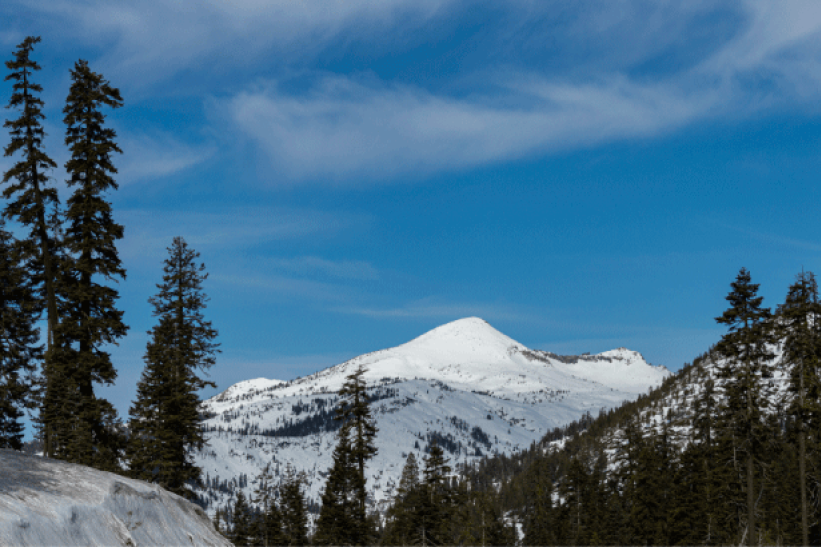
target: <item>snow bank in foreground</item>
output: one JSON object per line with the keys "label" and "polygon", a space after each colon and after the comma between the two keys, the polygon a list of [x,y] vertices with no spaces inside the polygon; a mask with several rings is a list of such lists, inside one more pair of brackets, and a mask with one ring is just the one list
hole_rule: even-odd
{"label": "snow bank in foreground", "polygon": [[188,545],[227,546],[231,544],[217,533],[206,515],[200,508],[180,497],[154,485],[86,467],[24,454],[0,448],[0,546],[45,545],[78,546],[101,545],[109,546]]}

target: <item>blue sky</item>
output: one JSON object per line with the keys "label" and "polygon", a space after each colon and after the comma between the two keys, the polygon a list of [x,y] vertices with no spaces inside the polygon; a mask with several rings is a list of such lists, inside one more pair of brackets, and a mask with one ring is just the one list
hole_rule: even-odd
{"label": "blue sky", "polygon": [[[223,352],[211,374],[221,390],[239,380],[262,376],[286,379],[316,371],[362,353],[400,344],[444,322],[477,315],[525,345],[561,353],[599,352],[622,345],[642,352],[650,362],[677,369],[719,339],[723,331],[712,319],[724,311],[729,284],[742,266],[749,268],[768,305],[776,306],[801,268],[821,272],[818,212],[821,133],[821,2],[508,1],[402,0],[200,1],[7,0],[0,5],[0,44],[6,60],[25,35],[43,36],[35,52],[46,103],[47,152],[62,166],[66,160],[61,113],[73,63],[82,57],[120,89],[126,105],[107,117],[125,153],[116,159],[120,189],[109,197],[127,234],[119,247],[129,278],[119,286],[130,334],[112,349],[119,376],[116,386],[102,390],[125,417],[141,370],[147,331],[154,323],[149,305],[171,237],[181,234],[201,255],[211,276],[204,287],[212,299],[206,313],[220,333]],[[63,168],[51,173],[65,200]],[[4,82],[0,94],[6,105],[11,84]],[[13,159],[0,157],[0,169],[8,169]]]}

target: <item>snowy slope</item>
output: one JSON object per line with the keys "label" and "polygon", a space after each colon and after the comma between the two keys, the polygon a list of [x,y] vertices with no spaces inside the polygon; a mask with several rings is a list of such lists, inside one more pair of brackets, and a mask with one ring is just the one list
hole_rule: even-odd
{"label": "snowy slope", "polygon": [[[679,451],[683,451],[693,439],[693,423],[696,401],[703,397],[706,383],[711,379],[714,384],[713,405],[719,409],[726,401],[724,394],[724,380],[719,377],[718,370],[727,364],[727,360],[716,352],[708,351],[691,365],[687,365],[677,372],[657,395],[649,400],[631,417],[645,437],[662,434],[665,428],[671,444]],[[789,406],[794,396],[788,389],[792,365],[784,361],[782,343],[768,346],[774,357],[767,363],[773,370],[763,383],[767,405],[762,409],[765,415],[781,413]],[[611,472],[624,464],[627,445],[624,428],[625,423],[601,432],[601,437],[589,445],[604,445],[609,467]],[[546,453],[564,449],[568,437],[547,443],[541,448]]]}
{"label": "snowy slope", "polygon": [[229,546],[229,542],[219,535],[202,509],[178,496],[153,485],[86,467],[24,454],[0,448],[0,546],[27,545],[79,546],[100,545],[162,546],[183,545]]}
{"label": "snowy slope", "polygon": [[[662,434],[664,424],[671,443],[681,452],[693,439],[693,425],[695,402],[703,396],[706,383],[711,379],[715,384],[713,399],[716,409],[724,402],[724,381],[718,375],[718,370],[728,362],[715,353],[708,352],[693,365],[686,366],[675,375],[664,389],[660,396],[639,409],[633,418],[644,436]],[[768,364],[773,367],[772,375],[763,382],[766,386],[768,406],[762,410],[767,414],[782,412],[788,407],[794,395],[788,389],[791,365],[783,361],[783,349],[780,344],[768,346],[774,357]],[[611,470],[617,468],[623,460],[620,456],[627,444],[624,432],[624,423],[620,426],[604,432],[601,441],[605,446]],[[566,439],[561,439],[553,442],[544,447],[545,451],[562,450]]]}
{"label": "snowy slope", "polygon": [[489,453],[512,453],[537,441],[549,430],[579,418],[585,412],[597,413],[638,397],[670,374],[666,368],[649,366],[639,353],[622,348],[600,354],[566,357],[526,348],[478,318],[466,318],[439,327],[401,346],[366,354],[320,372],[288,382],[255,380],[239,383],[203,403],[210,444],[195,456],[210,487],[203,494],[211,511],[229,502],[240,482],[248,495],[254,489],[253,478],[270,462],[276,475],[289,463],[308,474],[309,496],[318,503],[335,440],[331,417],[338,391],[347,375],[363,365],[379,433],[377,437],[379,452],[368,468],[368,484],[377,507],[394,493],[407,452],[416,452],[420,460],[432,438],[436,437],[453,463],[469,462]]}

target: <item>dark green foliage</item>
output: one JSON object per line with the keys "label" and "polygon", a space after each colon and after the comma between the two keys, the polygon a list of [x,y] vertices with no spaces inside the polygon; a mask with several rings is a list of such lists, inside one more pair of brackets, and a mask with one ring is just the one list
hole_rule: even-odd
{"label": "dark green foliage", "polygon": [[434,442],[424,462],[423,481],[414,483],[412,476],[415,458],[407,463],[403,475],[407,477],[404,494],[395,500],[394,506],[389,510],[389,518],[383,537],[383,543],[391,545],[421,544],[434,545],[455,543],[454,530],[449,526],[457,522],[448,518],[454,516],[453,493],[447,478],[450,468],[441,448]]}
{"label": "dark green foliage", "polygon": [[273,478],[269,463],[257,477],[257,484],[252,501],[260,507],[261,513],[255,520],[252,526],[253,545],[265,547],[284,544],[285,540],[282,531],[282,517],[273,496]]}
{"label": "dark green foliage", "polygon": [[282,531],[282,515],[275,503],[270,503],[267,507],[263,509],[262,513],[255,521],[252,526],[252,545],[265,547],[283,545],[287,545],[287,541],[285,536]]}
{"label": "dark green foliage", "polygon": [[669,443],[668,435],[664,432],[660,435],[654,435],[642,441],[636,452],[636,464],[633,489],[630,493],[630,512],[628,517],[631,531],[631,543],[661,545],[669,544],[669,514],[674,507],[673,472],[672,450]]}
{"label": "dark green foliage", "polygon": [[313,543],[328,545],[342,544],[355,545],[366,545],[373,542],[375,532],[366,514],[366,484],[364,471],[366,462],[376,454],[374,439],[377,431],[370,410],[363,376],[365,371],[360,367],[348,376],[340,392],[340,401],[336,409],[336,419],[343,423],[338,432],[337,443],[333,456],[333,462],[322,498],[322,504]]}
{"label": "dark green foliage", "polygon": [[355,479],[355,468],[351,458],[350,428],[343,427],[338,431],[337,442],[333,455],[333,464],[329,472],[321,500],[321,508],[313,541],[317,545],[354,544],[355,518],[357,514],[357,502],[352,491],[352,483]]}
{"label": "dark green foliage", "polygon": [[4,228],[4,222],[0,217],[0,448],[10,448],[18,450],[22,449],[23,426],[19,419],[23,416],[22,408],[32,406],[33,374],[36,368],[36,361],[42,357],[42,346],[38,344],[39,331],[35,325],[42,304],[35,297],[31,278],[24,264],[23,249]]}
{"label": "dark green foliage", "polygon": [[350,374],[339,392],[341,400],[338,410],[338,417],[343,423],[342,428],[350,429],[350,445],[348,464],[355,467],[350,475],[350,486],[355,502],[353,517],[354,535],[351,539],[354,545],[370,543],[370,538],[373,534],[366,519],[366,496],[365,463],[376,455],[377,451],[374,441],[377,431],[369,406],[365,382],[363,378],[365,370],[360,366],[357,370]]}
{"label": "dark green foliage", "polygon": [[285,479],[280,488],[280,510],[282,522],[283,545],[308,545],[308,520],[306,502],[303,487],[305,480],[304,476],[295,472],[293,468],[288,466]]}
{"label": "dark green foliage", "polygon": [[[733,440],[733,462],[725,461],[718,464],[732,464],[744,479],[742,486],[745,499],[738,499],[735,503],[744,506],[745,519],[739,529],[739,542],[743,536],[745,542],[751,545],[757,543],[759,530],[755,522],[757,493],[756,480],[766,450],[765,441],[766,435],[763,416],[769,405],[768,386],[764,379],[772,377],[772,368],[768,363],[774,356],[768,344],[774,341],[769,309],[760,307],[764,298],[757,296],[758,285],[752,283],[750,273],[742,267],[735,281],[731,284],[732,290],[726,299],[731,305],[716,321],[728,326],[728,331],[716,347],[717,352],[724,360],[718,368],[719,377],[723,380],[725,402],[720,409],[718,430],[722,436]],[[738,458],[743,458],[743,465],[738,464]]]}
{"label": "dark green foliage", "polygon": [[[70,391],[57,398],[47,395],[51,405],[72,409],[72,414],[61,413],[54,432],[55,456],[106,470],[118,470],[125,442],[113,406],[94,394],[94,383],[112,384],[116,377],[116,372],[104,347],[125,335],[127,327],[122,320],[123,312],[114,307],[119,292],[101,282],[126,277],[114,243],[123,237],[123,228],[114,222],[105,193],[118,187],[111,175],[117,171],[111,163],[110,153],[120,151],[115,142],[116,132],[103,126],[102,106],[117,107],[123,105],[119,92],[98,74],[91,71],[85,61],[79,61],[71,72],[72,82],[65,109],[66,141],[71,153],[66,169],[70,177],[67,184],[75,189],[68,201],[64,245],[71,258],[60,271],[60,289],[64,297],[60,323],[54,327],[53,359],[48,374],[65,382]],[[63,390],[52,381],[50,389]]]}
{"label": "dark green foliage", "polygon": [[817,282],[812,272],[802,272],[790,287],[785,302],[778,310],[778,326],[783,337],[783,362],[790,366],[789,390],[793,396],[788,412],[795,422],[794,427],[798,473],[797,477],[798,489],[800,493],[802,544],[808,545],[810,520],[816,513],[810,502],[808,493],[810,476],[817,475],[818,467],[813,465],[808,453],[817,450],[820,441],[818,432],[821,428],[821,382],[818,375],[821,370],[821,337],[819,333],[821,314]]}
{"label": "dark green foliage", "polygon": [[179,495],[190,496],[190,491],[186,485],[200,481],[200,469],[194,465],[190,449],[203,447],[204,438],[198,409],[200,402],[197,392],[204,387],[214,384],[201,378],[198,374],[214,365],[218,346],[214,341],[218,333],[202,315],[208,300],[202,289],[202,283],[207,277],[204,265],[196,263],[200,254],[189,248],[183,238],[175,237],[164,265],[163,282],[157,285],[159,293],[148,301],[154,306],[154,316],[159,318],[159,323],[151,330],[145,356],[146,367],[138,385],[137,399],[130,411],[128,455],[132,477],[157,483]]}
{"label": "dark green foliage", "polygon": [[515,533],[513,527],[505,525],[502,517],[502,513],[495,496],[489,493],[469,491],[467,487],[467,483],[463,481],[456,489],[452,498],[454,505],[448,528],[447,544],[487,546],[515,545]]}
{"label": "dark green foliage", "polygon": [[412,515],[416,513],[421,502],[424,497],[419,479],[419,468],[415,455],[411,453],[407,456],[393,505],[388,509],[386,519],[387,521],[381,544],[392,545],[407,545],[411,543],[411,538],[416,537],[416,524]]}
{"label": "dark green foliage", "polygon": [[547,467],[543,459],[534,464],[534,494],[526,509],[523,522],[524,532],[523,544],[530,546],[553,545],[556,540],[553,509],[553,484]]}
{"label": "dark green foliage", "polygon": [[[53,252],[47,222],[50,208],[56,208],[59,200],[56,189],[48,186],[47,171],[56,167],[56,163],[43,151],[44,132],[41,121],[46,118],[42,113],[43,103],[38,94],[42,93],[42,87],[32,81],[33,73],[41,67],[30,58],[34,45],[40,41],[40,37],[27,37],[16,49],[13,60],[5,63],[10,72],[5,81],[13,81],[12,92],[7,108],[21,111],[20,118],[4,121],[4,127],[9,129],[11,141],[4,149],[4,157],[10,157],[20,153],[21,158],[3,176],[3,196],[8,202],[3,212],[5,218],[14,219],[29,230],[29,235],[23,242],[23,248],[30,261],[31,271],[44,296],[47,312],[47,336],[48,348],[44,370],[46,391],[53,387],[54,372],[51,365],[51,352],[54,328],[58,321],[58,314],[54,279],[57,271],[52,258]],[[41,420],[47,454],[53,454],[52,432],[54,413],[44,413]]]}
{"label": "dark green foliage", "polygon": [[236,546],[248,546],[251,542],[251,512],[242,490],[239,490],[233,507],[231,532],[227,538]]}

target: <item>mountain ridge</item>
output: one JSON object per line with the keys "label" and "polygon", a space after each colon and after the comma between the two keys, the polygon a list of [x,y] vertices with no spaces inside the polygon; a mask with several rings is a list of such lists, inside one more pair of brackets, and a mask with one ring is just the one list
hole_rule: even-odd
{"label": "mountain ridge", "polygon": [[289,464],[306,473],[310,483],[308,494],[314,502],[318,501],[335,442],[335,426],[332,410],[345,377],[362,365],[379,433],[376,438],[380,454],[367,467],[371,507],[378,507],[389,499],[395,489],[406,454],[416,451],[420,460],[431,441],[443,444],[453,462],[466,463],[489,453],[511,453],[531,445],[552,428],[575,420],[585,413],[610,408],[639,396],[671,374],[666,368],[649,366],[638,352],[621,348],[599,354],[565,357],[527,347],[499,331],[480,318],[472,317],[446,323],[398,346],[367,353],[310,375],[285,382],[258,379],[237,383],[202,404],[210,446],[194,454],[209,485],[200,494],[208,507],[226,505],[239,487],[250,493],[254,476],[268,463],[274,465],[275,477]]}

